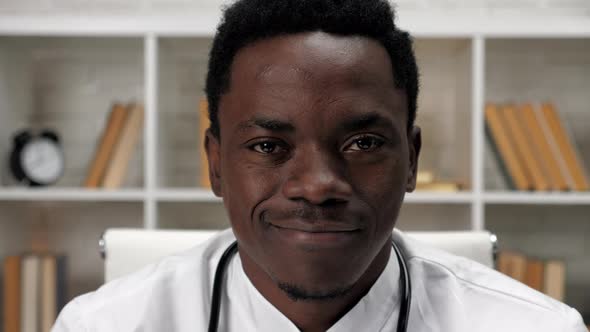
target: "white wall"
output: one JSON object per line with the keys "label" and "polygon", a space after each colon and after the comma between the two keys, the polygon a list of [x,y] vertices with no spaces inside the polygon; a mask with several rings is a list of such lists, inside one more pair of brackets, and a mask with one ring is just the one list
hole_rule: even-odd
{"label": "white wall", "polygon": [[[180,14],[184,15],[206,10],[215,10],[228,0],[0,0],[0,14],[48,14],[57,15],[74,13],[88,15],[117,14],[126,15],[149,14]],[[526,13],[535,13],[553,15],[583,15],[590,16],[590,1],[586,0],[392,0],[398,7],[401,13],[408,10],[470,10],[485,14],[495,14],[507,12]]]}

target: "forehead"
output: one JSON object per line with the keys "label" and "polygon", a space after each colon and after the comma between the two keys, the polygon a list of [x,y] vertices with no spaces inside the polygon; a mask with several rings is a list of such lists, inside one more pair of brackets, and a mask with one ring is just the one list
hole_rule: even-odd
{"label": "forehead", "polygon": [[296,81],[305,82],[307,87],[310,83],[318,84],[328,84],[343,83],[355,85],[380,85],[394,88],[393,73],[389,57],[385,49],[375,40],[360,36],[339,36],[321,32],[309,32],[275,37],[258,41],[239,51],[234,60],[231,73],[230,88],[238,87],[246,81],[275,86]]}
{"label": "forehead", "polygon": [[218,115],[221,131],[233,132],[239,123],[260,115],[280,118],[284,120],[305,119],[313,122],[313,127],[322,127],[364,112],[377,112],[400,127],[406,122],[407,104],[405,91],[395,88],[392,66],[387,52],[381,44],[370,38],[358,36],[337,36],[321,32],[311,32],[270,38],[253,43],[239,51],[232,65],[229,90],[220,100]]}

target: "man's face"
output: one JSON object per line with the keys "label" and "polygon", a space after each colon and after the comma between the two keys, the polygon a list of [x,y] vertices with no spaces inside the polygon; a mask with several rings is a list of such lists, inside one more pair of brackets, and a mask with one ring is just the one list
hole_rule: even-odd
{"label": "man's face", "polygon": [[326,296],[347,290],[359,280],[379,253],[390,248],[390,238],[405,192],[413,190],[420,138],[419,130],[407,131],[407,101],[405,92],[395,88],[390,60],[385,49],[375,40],[357,36],[341,37],[319,32],[274,37],[257,42],[239,51],[232,65],[229,92],[222,96],[219,109],[220,141],[209,133],[207,143],[213,189],[217,195],[222,196],[238,241],[241,258],[251,262],[282,288],[290,287],[311,296]]}

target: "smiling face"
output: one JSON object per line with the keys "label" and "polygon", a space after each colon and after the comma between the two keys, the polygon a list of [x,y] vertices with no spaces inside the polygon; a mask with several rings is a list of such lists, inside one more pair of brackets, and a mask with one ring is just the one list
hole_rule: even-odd
{"label": "smiling face", "polygon": [[356,36],[341,37],[319,32],[274,37],[256,42],[239,51],[232,65],[229,91],[222,96],[219,108],[220,139],[207,133],[207,146],[213,190],[218,196],[222,196],[236,236],[245,271],[254,283],[265,278],[271,280],[293,298],[320,299],[344,294],[364,278],[370,278],[367,271],[381,272],[389,255],[391,233],[406,191],[413,191],[420,143],[419,129],[407,130],[407,101],[405,92],[395,87],[389,57],[384,48],[375,40]]}

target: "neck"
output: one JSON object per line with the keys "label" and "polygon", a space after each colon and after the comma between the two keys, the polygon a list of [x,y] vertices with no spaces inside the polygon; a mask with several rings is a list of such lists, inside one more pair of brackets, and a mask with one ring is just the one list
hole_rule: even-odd
{"label": "neck", "polygon": [[265,272],[246,254],[241,251],[239,252],[245,274],[260,293],[303,332],[326,331],[357,304],[367,293],[379,277],[387,265],[391,251],[390,240],[386,242],[361,277],[346,294],[329,300],[313,300],[297,301],[290,298],[284,291],[279,288],[274,280]]}

